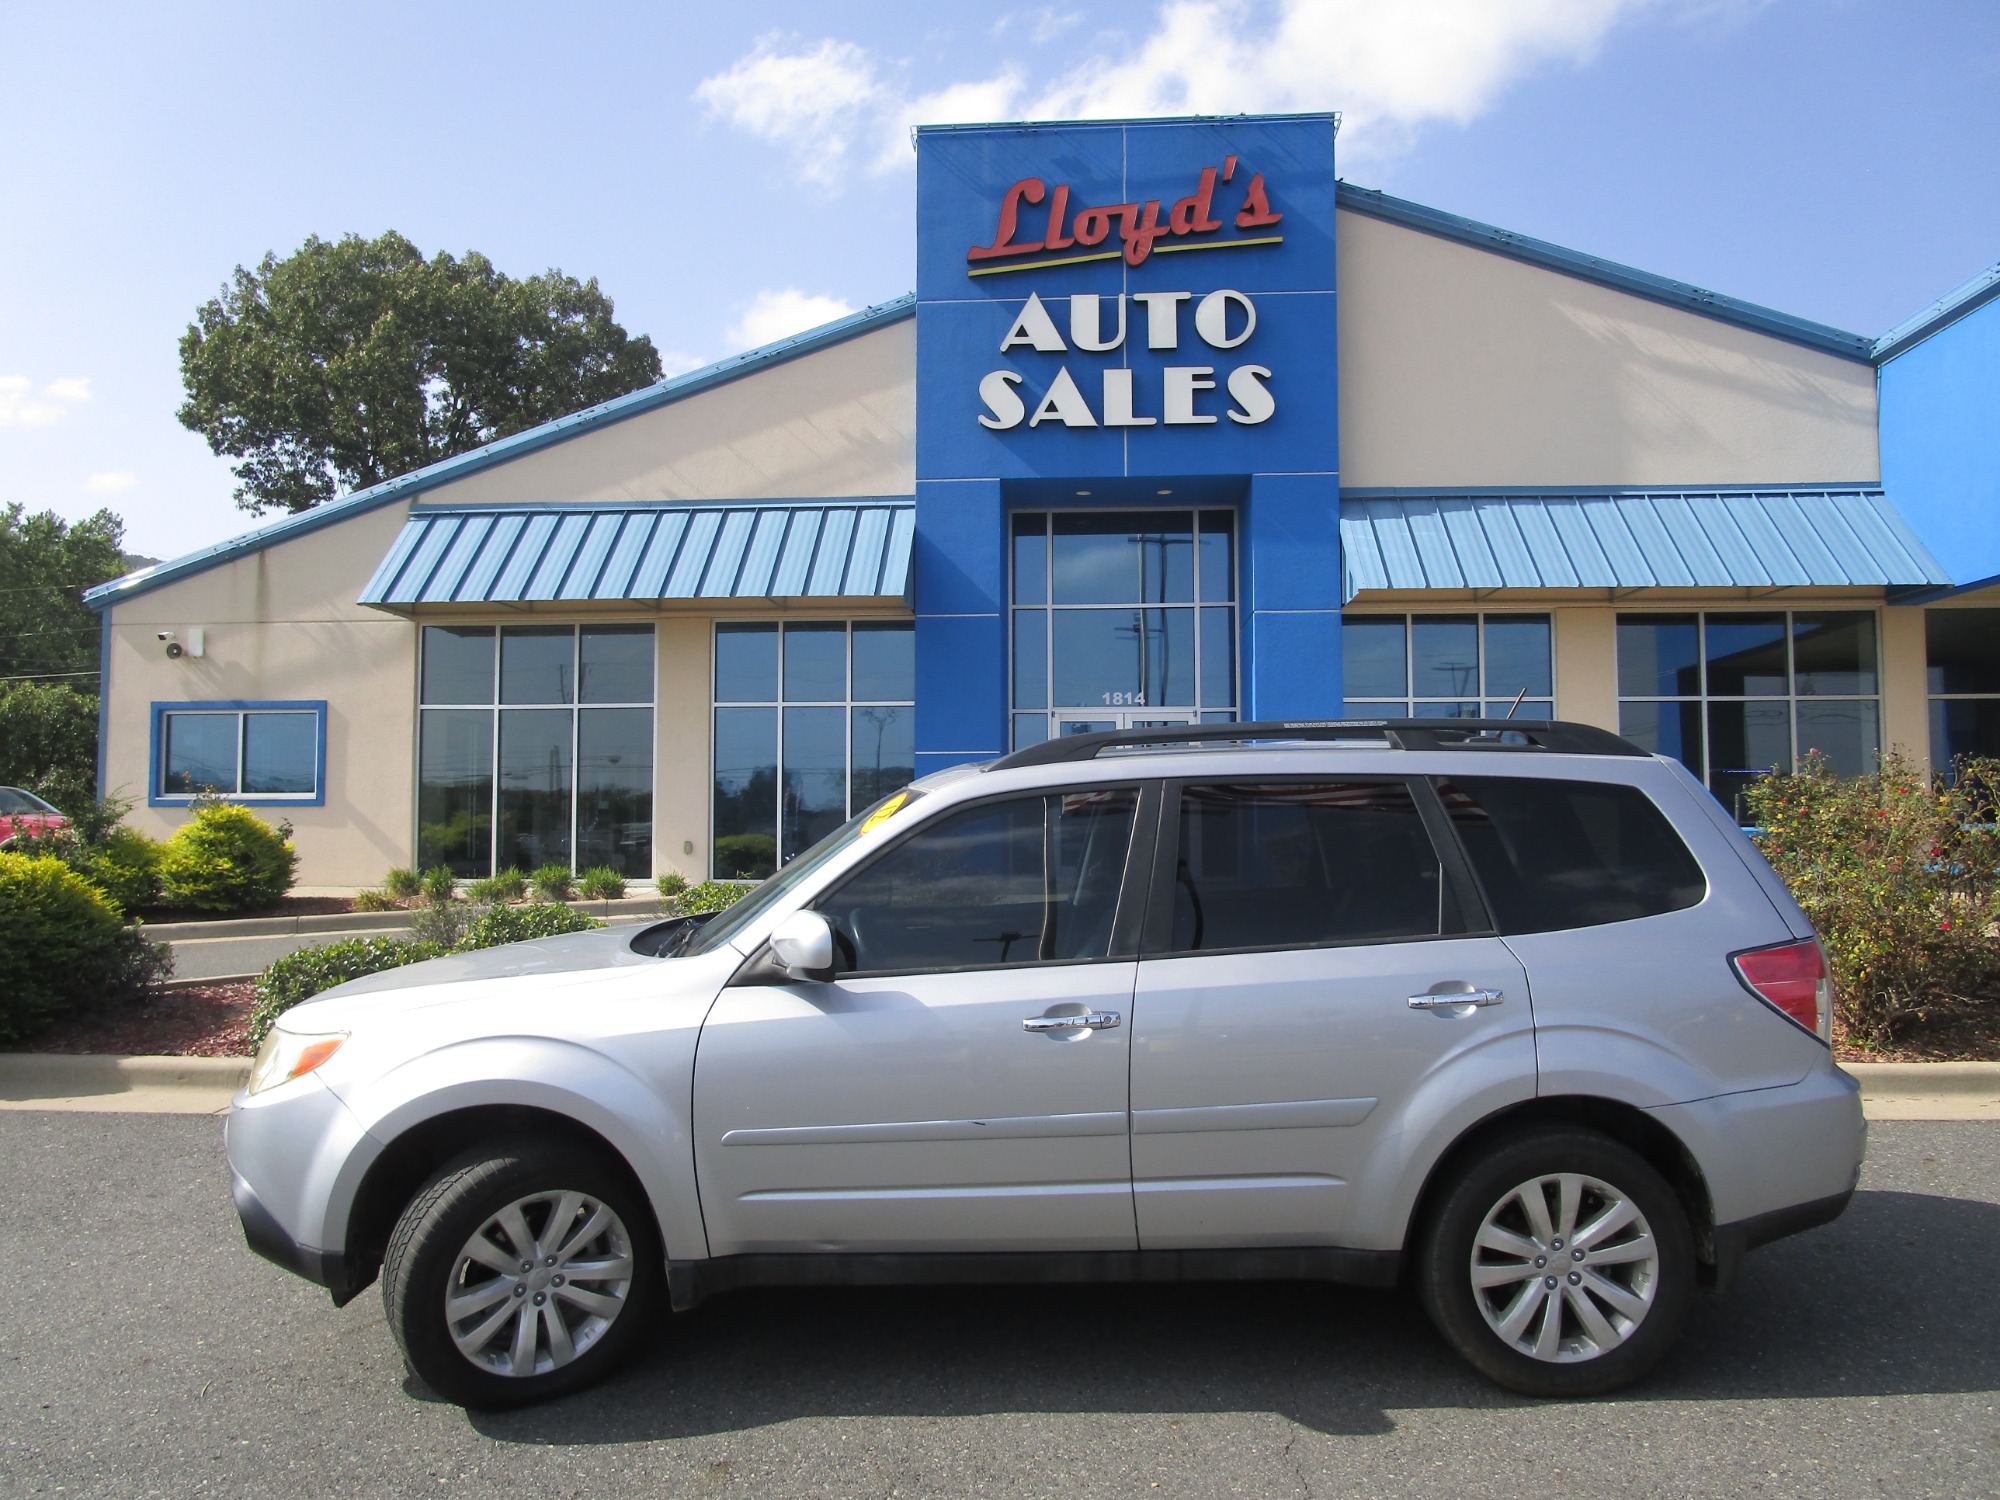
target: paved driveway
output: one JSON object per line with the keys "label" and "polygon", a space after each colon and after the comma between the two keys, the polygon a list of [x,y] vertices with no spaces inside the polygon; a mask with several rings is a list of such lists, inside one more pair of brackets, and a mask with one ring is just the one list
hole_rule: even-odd
{"label": "paved driveway", "polygon": [[707,1304],[609,1387],[527,1413],[472,1417],[407,1389],[372,1291],[346,1309],[244,1252],[225,1197],[217,1123],[208,1118],[17,1112],[0,1124],[0,1495],[255,1495],[743,1496],[1997,1495],[2000,1477],[2000,1124],[1877,1123],[1862,1195],[1840,1223],[1753,1255],[1733,1296],[1701,1301],[1687,1337],[1662,1374],[1629,1400],[1576,1405],[1524,1403],[1480,1383],[1444,1352],[1415,1308],[1400,1297],[1310,1286],[747,1293]]}

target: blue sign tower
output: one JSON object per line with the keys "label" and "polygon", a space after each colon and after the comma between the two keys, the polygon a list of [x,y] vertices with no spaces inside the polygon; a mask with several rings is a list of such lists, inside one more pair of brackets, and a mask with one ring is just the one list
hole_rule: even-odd
{"label": "blue sign tower", "polygon": [[1075,729],[1227,718],[1333,717],[1340,709],[1334,115],[924,128],[917,135],[916,763],[919,774]]}

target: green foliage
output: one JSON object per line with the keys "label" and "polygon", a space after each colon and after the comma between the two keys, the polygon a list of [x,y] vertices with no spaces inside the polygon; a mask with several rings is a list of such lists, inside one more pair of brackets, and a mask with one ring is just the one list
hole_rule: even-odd
{"label": "green foliage", "polygon": [[656,888],[660,896],[669,898],[679,896],[689,888],[689,883],[685,876],[677,872],[670,872],[656,880]]}
{"label": "green foliage", "polygon": [[597,866],[584,871],[578,879],[577,889],[584,898],[596,900],[614,900],[623,898],[626,893],[626,879],[621,873],[607,866]]}
{"label": "green foliage", "polygon": [[395,900],[405,902],[414,900],[422,890],[421,879],[415,870],[404,867],[396,867],[389,870],[385,876],[381,888],[384,894]]}
{"label": "green foliage", "polygon": [[403,903],[383,888],[359,890],[351,900],[351,910],[358,912],[383,912],[403,909]]}
{"label": "green foliage", "polygon": [[170,907],[222,911],[250,910],[273,905],[291,886],[298,858],[284,830],[275,829],[245,807],[213,799],[196,799],[190,820],[165,843],[160,869],[164,902]]}
{"label": "green foliage", "polygon": [[774,871],[776,858],[776,841],[774,836],[766,834],[736,834],[716,838],[714,846],[715,868],[736,877],[758,880],[766,877]]}
{"label": "green foliage", "polygon": [[69,828],[19,835],[10,846],[15,853],[56,858],[107,895],[127,913],[157,906],[160,895],[163,846],[152,838],[119,822],[130,804],[114,799],[93,799],[80,803]]}
{"label": "green foliage", "polygon": [[424,866],[447,862],[456,858],[484,861],[491,824],[490,814],[462,809],[444,821],[420,823],[418,845],[419,863]]}
{"label": "green foliage", "polygon": [[389,937],[355,937],[298,950],[272,963],[257,984],[248,1033],[253,1044],[260,1043],[273,1022],[288,1009],[336,985],[370,974],[439,956],[443,950],[438,946]]}
{"label": "green foliage", "polygon": [[1798,773],[1765,777],[1747,791],[1749,814],[1761,830],[1757,842],[1821,934],[1838,991],[1840,1016],[1850,1041],[1864,1046],[1882,1043],[1928,1004],[1968,995],[2000,965],[2000,832],[1993,820],[2000,798],[2000,761],[1965,761],[1954,780],[1927,778],[1897,754],[1888,754],[1873,774],[1840,779],[1813,755]]}
{"label": "green foliage", "polygon": [[527,877],[519,870],[511,867],[493,876],[473,881],[468,888],[468,896],[472,902],[483,905],[491,905],[521,900],[527,893]]}
{"label": "green foliage", "polygon": [[254,271],[239,266],[221,295],[201,307],[179,345],[187,401],[176,414],[183,425],[205,437],[214,453],[236,458],[237,502],[243,509],[303,511],[346,489],[365,487],[658,381],[661,364],[649,338],[629,338],[594,279],[582,283],[554,269],[519,281],[500,274],[482,254],[424,256],[409,240],[392,231],[370,241],[351,234],[333,243],[313,237],[284,261],[268,253]]}
{"label": "green foliage", "polygon": [[685,914],[723,910],[732,905],[754,888],[754,883],[710,880],[703,882],[687,890],[679,898],[676,904],[680,913]]}
{"label": "green foliage", "polygon": [[543,865],[531,873],[530,879],[536,900],[548,902],[569,900],[575,896],[575,878],[567,865],[553,862]]}
{"label": "green foliage", "polygon": [[456,899],[456,884],[452,871],[447,867],[440,865],[425,870],[420,878],[420,889],[423,900],[435,904],[449,902]]}
{"label": "green foliage", "polygon": [[[128,567],[121,549],[123,523],[116,515],[104,510],[72,523],[49,511],[29,514],[19,502],[0,506],[0,678],[59,673],[96,673],[101,632],[97,614],[81,602],[81,592],[125,573]],[[0,783],[19,785],[32,778],[6,765],[6,734],[0,730]],[[91,748],[81,763],[87,768],[94,763],[95,699],[90,698]],[[70,680],[94,686],[89,675]]]}
{"label": "green foliage", "polygon": [[123,925],[119,905],[56,858],[0,852],[0,1001],[0,1043],[22,1040],[71,1007],[133,997],[171,972],[170,952]]}
{"label": "green foliage", "polygon": [[449,949],[456,946],[479,914],[478,909],[469,904],[450,899],[439,901],[423,899],[415,907],[409,930],[414,940]]}
{"label": "green foliage", "polygon": [[94,801],[98,704],[97,697],[60,682],[0,682],[0,784],[27,787],[69,814]]}
{"label": "green foliage", "polygon": [[603,925],[594,918],[563,904],[537,902],[528,905],[494,907],[472,922],[458,943],[458,951],[471,951],[503,944],[594,929]]}

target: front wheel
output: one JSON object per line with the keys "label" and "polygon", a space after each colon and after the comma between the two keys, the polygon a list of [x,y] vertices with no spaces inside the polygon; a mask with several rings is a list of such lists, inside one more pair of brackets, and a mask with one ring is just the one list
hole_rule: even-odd
{"label": "front wheel", "polygon": [[1677,1336],[1692,1295],[1695,1253],[1687,1216],[1675,1192],[1648,1162],[1621,1144],[1590,1131],[1566,1128],[1513,1137],[1469,1163],[1445,1188],[1419,1256],[1418,1285],[1426,1309],[1447,1340],[1476,1368],[1506,1388],[1535,1397],[1580,1397],[1608,1393],[1639,1379],[1657,1364]]}
{"label": "front wheel", "polygon": [[468,1407],[495,1408],[523,1405],[575,1390],[601,1377],[624,1355],[653,1314],[663,1273],[649,1207],[622,1174],[583,1150],[522,1142],[481,1149],[448,1165],[417,1195],[396,1225],[385,1254],[382,1282],[386,1318],[410,1369],[439,1395]]}

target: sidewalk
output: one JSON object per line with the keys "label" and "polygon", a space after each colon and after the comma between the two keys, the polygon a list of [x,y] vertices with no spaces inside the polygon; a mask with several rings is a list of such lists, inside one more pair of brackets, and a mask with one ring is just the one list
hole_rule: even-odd
{"label": "sidewalk", "polygon": [[[0,1053],[0,1110],[35,1110],[220,1114],[248,1077],[250,1060],[90,1055]],[[1919,1064],[1851,1064],[1846,1069],[1862,1082],[1865,1115],[1871,1120],[2000,1121],[2000,1062]]]}

